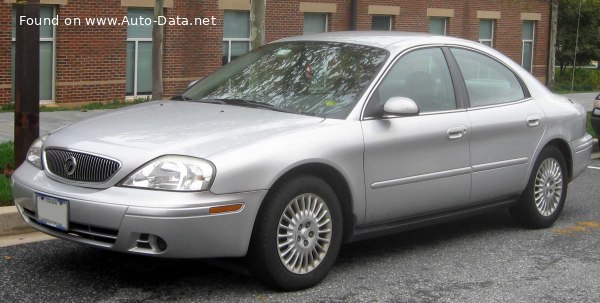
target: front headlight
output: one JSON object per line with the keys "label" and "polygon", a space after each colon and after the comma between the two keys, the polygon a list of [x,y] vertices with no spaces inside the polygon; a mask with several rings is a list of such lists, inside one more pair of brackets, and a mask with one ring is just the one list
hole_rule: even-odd
{"label": "front headlight", "polygon": [[192,157],[169,155],[160,157],[148,163],[141,167],[128,177],[121,184],[121,186],[151,189],[179,191],[200,191],[207,190],[213,178],[214,172],[213,165],[208,161]]}
{"label": "front headlight", "polygon": [[45,140],[48,136],[49,135],[45,135],[35,140],[32,144],[28,150],[26,159],[30,163],[40,169],[43,169],[42,162],[42,147]]}

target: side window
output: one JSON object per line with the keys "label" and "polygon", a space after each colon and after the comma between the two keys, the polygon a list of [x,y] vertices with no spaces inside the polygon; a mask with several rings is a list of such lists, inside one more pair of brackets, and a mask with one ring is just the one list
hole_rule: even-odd
{"label": "side window", "polygon": [[520,100],[526,97],[520,82],[514,73],[505,66],[493,59],[476,52],[460,49],[451,49],[452,52],[458,64],[464,79],[470,101],[471,107],[476,107],[506,103]]}
{"label": "side window", "polygon": [[391,97],[406,97],[412,99],[418,106],[421,113],[450,110],[457,108],[453,86],[448,66],[441,48],[429,48],[410,52],[399,59],[390,70],[374,94],[367,108],[366,115],[373,116],[382,112],[384,103]]}

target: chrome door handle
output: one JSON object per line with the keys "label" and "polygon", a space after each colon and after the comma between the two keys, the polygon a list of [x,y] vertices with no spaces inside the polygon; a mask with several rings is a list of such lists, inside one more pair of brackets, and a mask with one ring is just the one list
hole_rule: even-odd
{"label": "chrome door handle", "polygon": [[530,115],[532,116],[527,117],[527,125],[530,127],[536,127],[540,125],[540,115],[536,114],[534,115]]}
{"label": "chrome door handle", "polygon": [[461,125],[457,125],[459,126],[454,126],[450,127],[447,131],[447,138],[450,140],[456,140],[461,139],[465,134],[466,136],[467,131],[466,127]]}

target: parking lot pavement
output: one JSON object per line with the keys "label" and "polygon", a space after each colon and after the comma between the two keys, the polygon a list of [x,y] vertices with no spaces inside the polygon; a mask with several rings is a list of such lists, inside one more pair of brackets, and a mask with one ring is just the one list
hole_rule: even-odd
{"label": "parking lot pavement", "polygon": [[[463,220],[377,239],[345,245],[331,274],[319,286],[303,291],[288,293],[271,291],[247,274],[241,260],[171,260],[120,254],[87,247],[61,240],[55,240],[0,248],[0,302],[83,302],[161,302],[165,301],[194,302],[366,302],[596,302],[600,301],[600,202],[600,169],[590,168],[578,179],[570,184],[566,207],[554,228],[539,230],[525,230],[517,227],[505,210]],[[593,160],[591,167],[600,168],[600,160]]]}
{"label": "parking lot pavement", "polygon": [[600,92],[592,92],[590,93],[583,93],[565,94],[565,96],[574,100],[583,105],[587,112],[588,111],[592,111],[593,107],[593,103],[596,97]]}
{"label": "parking lot pavement", "polygon": [[[40,135],[48,134],[47,133],[63,126],[72,124],[78,121],[104,112],[106,110],[94,110],[90,111],[68,111],[46,112],[40,112]],[[0,113],[0,142],[3,142],[13,140],[14,136],[14,112],[6,112],[4,113]]]}

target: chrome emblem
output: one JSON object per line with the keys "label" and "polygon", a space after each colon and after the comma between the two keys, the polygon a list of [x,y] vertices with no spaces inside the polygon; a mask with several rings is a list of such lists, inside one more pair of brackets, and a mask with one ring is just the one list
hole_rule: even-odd
{"label": "chrome emblem", "polygon": [[77,162],[75,158],[73,156],[69,156],[65,161],[63,165],[64,172],[65,172],[67,176],[68,176],[72,175],[75,171],[77,166]]}

